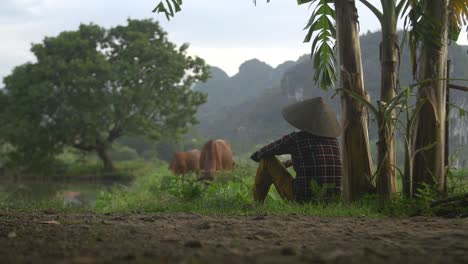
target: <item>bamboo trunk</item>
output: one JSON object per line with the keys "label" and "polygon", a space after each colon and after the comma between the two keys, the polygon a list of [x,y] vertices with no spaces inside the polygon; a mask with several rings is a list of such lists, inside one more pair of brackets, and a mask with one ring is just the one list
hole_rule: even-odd
{"label": "bamboo trunk", "polygon": [[[375,191],[371,181],[372,169],[372,163],[368,135],[367,113],[364,105],[343,92],[341,97],[342,107],[342,119],[343,131],[342,140],[343,162],[344,175],[343,182],[343,195],[346,201],[355,201],[367,193]],[[341,87],[352,91],[364,97],[369,97],[364,89],[360,45],[357,25],[358,19],[355,1],[349,1],[335,0],[336,19],[337,27],[337,45],[338,49]]]}
{"label": "bamboo trunk", "polygon": [[[380,48],[381,76],[381,94],[379,106],[382,110],[385,106],[380,104],[388,104],[395,96],[398,84],[399,48],[398,38],[396,25],[397,17],[395,1],[386,0],[382,1],[383,13],[381,24],[382,24],[382,40]],[[377,187],[377,193],[383,196],[387,196],[396,191],[396,181],[395,168],[396,164],[395,143],[395,125],[393,119],[395,115],[393,110],[387,119],[381,110],[378,119],[378,132],[379,138],[377,144],[378,155],[376,187]]]}
{"label": "bamboo trunk", "polygon": [[[448,0],[428,0],[424,8],[425,14],[438,22],[436,29],[437,31],[437,38],[441,45],[435,45],[434,40],[426,40],[422,42],[421,57],[418,72],[418,81],[430,80],[421,85],[418,90],[417,100],[425,102],[417,115],[414,144],[413,150],[416,154],[413,169],[414,184],[413,189],[416,192],[426,184],[442,190],[444,185],[445,166],[444,161],[445,129],[445,110],[446,82],[445,80],[446,74],[448,20]],[[431,148],[427,147],[434,144]]]}

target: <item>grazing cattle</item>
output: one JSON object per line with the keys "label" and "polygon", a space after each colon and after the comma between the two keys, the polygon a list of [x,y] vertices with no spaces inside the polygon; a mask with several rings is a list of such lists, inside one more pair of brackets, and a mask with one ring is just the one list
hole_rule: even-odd
{"label": "grazing cattle", "polygon": [[193,172],[197,174],[199,173],[200,167],[199,168],[200,151],[198,150],[189,150],[191,151],[181,152],[177,152],[174,154],[171,162],[169,168],[174,174],[179,175],[185,175],[186,173]]}
{"label": "grazing cattle", "polygon": [[210,180],[214,179],[214,172],[221,170],[231,170],[234,166],[233,156],[230,144],[225,140],[218,139],[216,140],[210,140],[203,146],[200,157],[200,169],[202,172],[201,179],[206,179]]}

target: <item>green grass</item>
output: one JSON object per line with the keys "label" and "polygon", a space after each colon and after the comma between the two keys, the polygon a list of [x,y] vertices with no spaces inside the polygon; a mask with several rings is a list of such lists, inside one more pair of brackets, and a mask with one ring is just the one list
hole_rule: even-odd
{"label": "green grass", "polygon": [[271,188],[265,203],[261,205],[254,205],[252,198],[252,190],[255,168],[251,166],[239,166],[233,171],[220,173],[214,181],[207,184],[195,181],[193,175],[189,175],[185,178],[177,177],[164,169],[144,175],[136,180],[133,185],[117,187],[109,191],[104,191],[99,194],[96,204],[96,212],[165,212],[169,213],[178,212],[193,212],[203,214],[244,215],[270,214],[277,215],[289,215],[293,214],[302,215],[329,216],[357,216],[376,217],[388,215],[395,216],[402,216],[410,214],[414,211],[414,204],[403,203],[401,198],[397,197],[393,198],[390,207],[382,208],[374,197],[368,197],[357,203],[351,204],[346,204],[340,201],[330,202],[320,202],[301,204],[286,202],[280,198],[274,187]]}
{"label": "green grass", "polygon": [[449,192],[456,193],[463,193],[468,192],[468,169],[462,169],[458,170],[451,170],[448,174],[448,183],[447,188]]}
{"label": "green grass", "polygon": [[[252,198],[252,188],[256,168],[252,165],[240,165],[232,171],[219,173],[214,181],[207,183],[196,181],[195,175],[187,175],[183,177],[178,177],[169,172],[165,163],[147,163],[132,162],[130,163],[119,163],[119,168],[137,175],[131,185],[117,185],[109,189],[103,189],[97,193],[95,207],[91,208],[72,207],[64,205],[63,198],[58,195],[36,202],[29,202],[21,198],[21,194],[8,194],[0,192],[0,210],[14,210],[29,211],[33,210],[78,211],[91,211],[101,213],[113,212],[136,213],[162,212],[166,213],[183,212],[192,212],[207,215],[307,215],[336,217],[349,216],[381,217],[388,216],[394,217],[418,215],[433,215],[429,205],[433,198],[433,194],[428,190],[421,199],[408,200],[396,194],[384,203],[376,197],[367,197],[356,203],[348,204],[338,200],[333,202],[317,202],[302,204],[286,202],[281,199],[272,185],[265,203],[261,205],[254,205]],[[450,186],[454,186],[457,192],[464,190],[458,182],[460,179],[464,180],[465,171],[453,173]]]}
{"label": "green grass", "polygon": [[[248,215],[268,214],[279,215],[289,215],[293,214],[323,216],[358,216],[375,217],[390,216],[394,217],[420,215],[433,215],[430,204],[436,194],[427,189],[421,199],[407,200],[399,192],[384,202],[376,197],[369,196],[362,199],[358,202],[350,204],[341,201],[327,202],[318,202],[301,204],[286,202],[281,199],[273,186],[271,188],[265,203],[261,205],[254,205],[252,198],[252,188],[256,168],[252,166],[240,165],[234,171],[220,173],[213,182],[207,184],[195,181],[195,175],[189,175],[184,178],[175,176],[163,168],[143,175],[136,180],[133,185],[117,187],[109,191],[104,191],[99,194],[96,206],[97,212],[193,212],[203,214]],[[458,186],[457,192],[462,191],[459,184],[452,180],[451,186]]]}

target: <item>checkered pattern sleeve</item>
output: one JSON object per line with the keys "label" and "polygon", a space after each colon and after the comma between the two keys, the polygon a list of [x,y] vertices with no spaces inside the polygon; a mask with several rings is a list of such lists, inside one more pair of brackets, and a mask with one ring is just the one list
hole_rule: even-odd
{"label": "checkered pattern sleeve", "polygon": [[294,143],[294,133],[285,136],[273,142],[257,151],[257,156],[258,160],[262,159],[264,157],[269,157],[277,155],[290,154],[291,154],[292,148],[295,144]]}

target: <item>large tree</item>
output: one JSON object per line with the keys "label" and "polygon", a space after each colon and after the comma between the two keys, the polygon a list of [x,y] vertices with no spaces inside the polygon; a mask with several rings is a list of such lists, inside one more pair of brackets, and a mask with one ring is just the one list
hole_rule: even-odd
{"label": "large tree", "polygon": [[168,40],[167,33],[162,30],[158,23],[151,20],[129,20],[126,26],[117,26],[107,30],[96,25],[81,25],[77,31],[63,32],[55,37],[46,37],[42,43],[34,45],[31,49],[37,61],[16,67],[11,75],[4,78],[5,88],[2,92],[8,102],[0,108],[0,115],[3,124],[0,136],[15,147],[11,157],[24,161],[42,161],[59,153],[66,147],[73,147],[84,151],[95,152],[103,162],[105,170],[110,171],[114,168],[108,150],[116,139],[124,135],[138,135],[156,139],[164,135],[177,135],[185,132],[190,125],[196,123],[194,116],[198,106],[206,101],[206,95],[190,90],[193,83],[208,78],[208,70],[203,60],[186,55],[187,45],[177,46]]}

